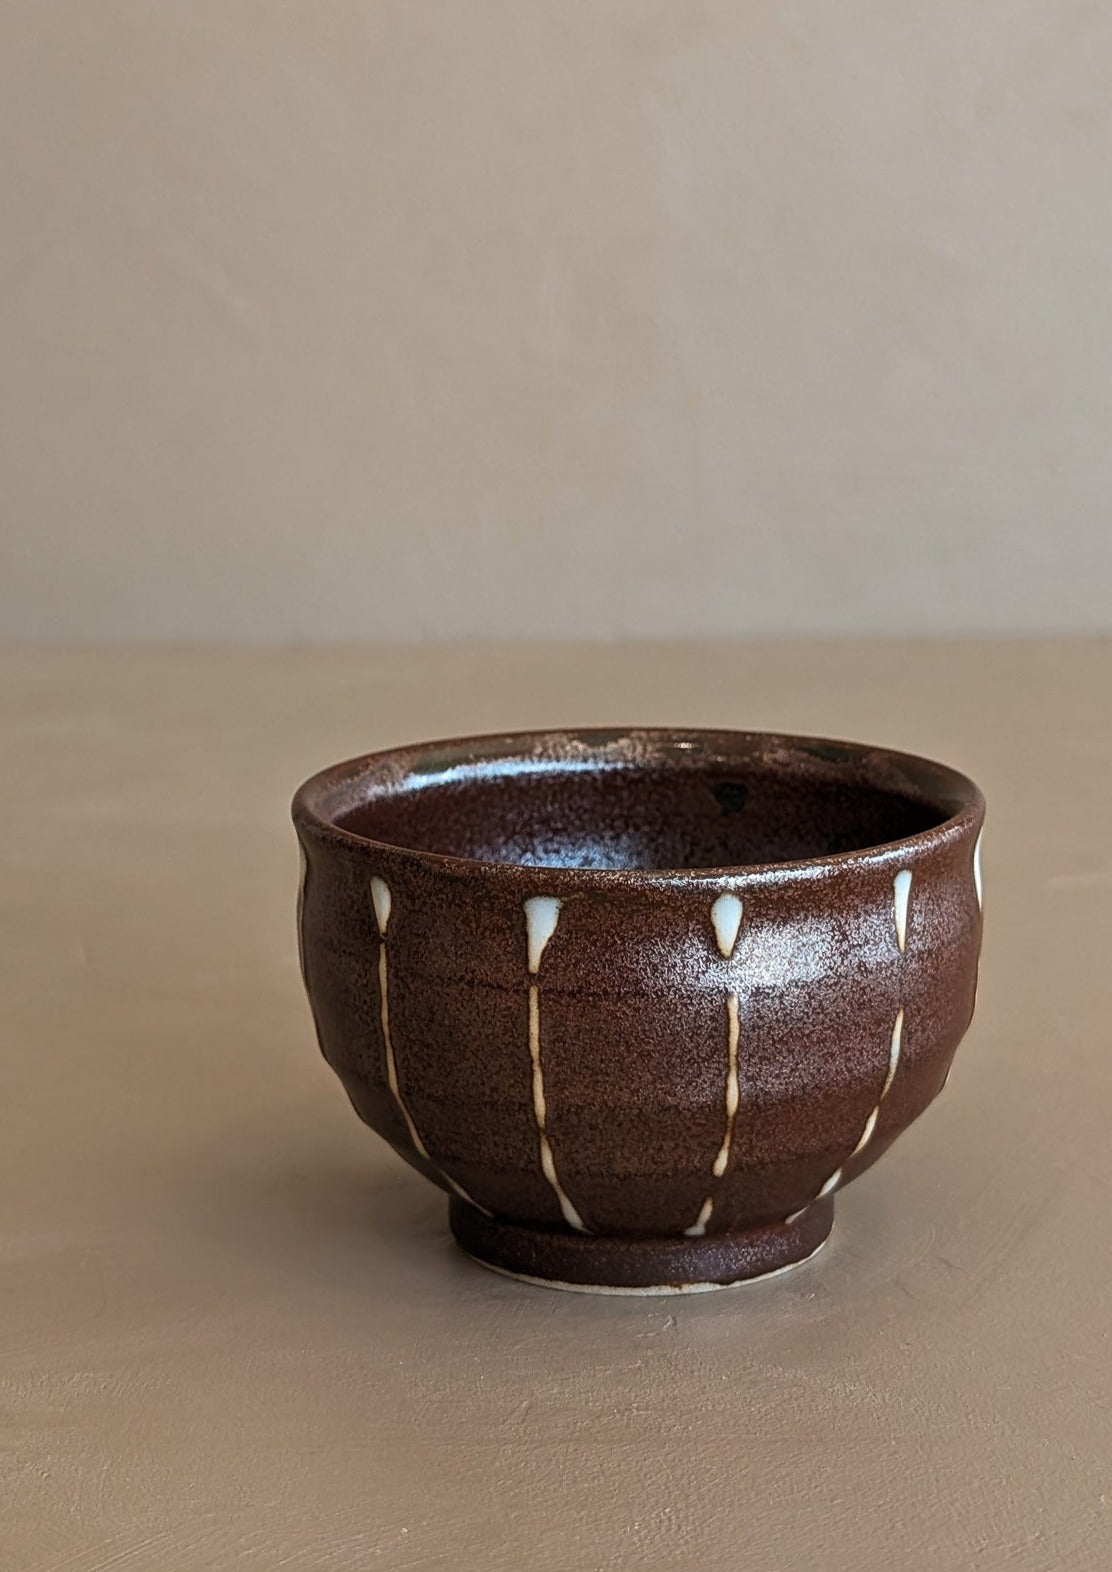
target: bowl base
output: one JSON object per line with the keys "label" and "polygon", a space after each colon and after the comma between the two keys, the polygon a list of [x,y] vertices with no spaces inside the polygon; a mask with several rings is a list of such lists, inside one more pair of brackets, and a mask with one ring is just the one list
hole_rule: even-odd
{"label": "bowl base", "polygon": [[484,1215],[456,1196],[449,1199],[451,1232],[464,1251],[482,1265],[501,1274],[546,1287],[587,1293],[660,1295],[706,1291],[733,1286],[783,1271],[804,1262],[819,1250],[830,1234],[834,1213],[834,1195],[817,1200],[790,1221],[729,1233],[673,1237],[619,1237],[524,1226]]}

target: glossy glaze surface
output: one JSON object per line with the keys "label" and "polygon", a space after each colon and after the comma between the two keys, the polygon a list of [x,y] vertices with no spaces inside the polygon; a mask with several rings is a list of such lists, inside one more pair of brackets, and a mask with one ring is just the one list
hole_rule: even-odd
{"label": "glossy glaze surface", "polygon": [[984,804],[970,781],[926,760],[851,744],[750,733],[609,731],[466,739],[372,756],[327,770],[300,790],[293,810],[305,858],[300,928],[303,969],[322,1049],[361,1116],[421,1171],[452,1194],[455,1232],[487,1262],[531,1276],[634,1288],[734,1281],[812,1254],[833,1214],[827,1198],[872,1163],[938,1092],[972,1013],[982,924],[975,862]]}

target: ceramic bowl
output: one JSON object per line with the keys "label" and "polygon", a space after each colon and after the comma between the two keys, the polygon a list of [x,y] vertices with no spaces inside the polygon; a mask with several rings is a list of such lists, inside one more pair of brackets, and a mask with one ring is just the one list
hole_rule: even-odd
{"label": "ceramic bowl", "polygon": [[812,1256],[830,1233],[836,1192],[872,1164],[938,1093],[973,1012],[981,931],[980,837],[984,802],[975,784],[949,768],[906,754],[844,742],[732,731],[590,729],[440,741],[369,755],[319,773],[298,791],[292,812],[305,860],[298,912],[301,964],[321,1047],[361,1117],[449,1197],[451,1229],[466,1251],[491,1268],[558,1286],[625,1293],[719,1287],[785,1268]]}

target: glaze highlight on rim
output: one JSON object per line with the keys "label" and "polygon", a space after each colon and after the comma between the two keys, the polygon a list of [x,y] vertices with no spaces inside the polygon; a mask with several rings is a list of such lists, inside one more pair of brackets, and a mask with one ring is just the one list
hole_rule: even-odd
{"label": "glaze highlight on rim", "polygon": [[[788,872],[810,878],[864,865],[884,865],[959,835],[983,817],[984,797],[974,782],[956,769],[925,756],[891,748],[823,736],[717,728],[607,727],[488,733],[402,745],[373,751],[332,765],[308,778],[295,793],[291,809],[296,826],[321,838],[350,846],[385,850],[444,873],[470,877],[494,877],[509,871],[552,888],[608,888],[632,883],[663,888],[695,882],[720,883],[738,878],[752,883]],[[582,747],[580,768],[637,771],[637,761],[606,753],[620,743],[645,745],[658,761],[670,751],[689,755],[697,748],[720,749],[707,754],[708,762],[731,762],[730,742],[742,749],[771,744],[802,753],[824,750],[860,761],[869,759],[906,773],[910,784],[927,776],[945,792],[950,815],[911,835],[865,847],[799,859],[699,867],[601,868],[504,861],[434,851],[365,836],[335,821],[368,801],[359,785],[378,781],[392,794],[423,789],[412,767],[424,760],[447,758],[462,778],[481,775],[480,766],[515,760],[528,750],[547,746]],[[571,757],[556,755],[546,761],[555,767],[574,767]],[[535,752],[539,768],[547,762]]]}

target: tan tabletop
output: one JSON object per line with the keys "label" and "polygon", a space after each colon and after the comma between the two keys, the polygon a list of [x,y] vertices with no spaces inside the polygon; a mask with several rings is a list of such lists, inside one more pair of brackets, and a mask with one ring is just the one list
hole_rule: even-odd
{"label": "tan tabletop", "polygon": [[[1112,1166],[1112,643],[787,645],[455,651],[19,653],[0,656],[0,1011],[0,1568],[24,1572],[195,1572],[199,1569],[734,1569],[857,1572],[874,1568],[1097,1570],[1112,1567],[1112,1278],[1108,1218]],[[987,791],[985,955],[978,1015],[944,1097],[869,1174],[840,1197],[833,1241],[815,1261],[768,1283],[687,1299],[601,1299],[531,1288],[488,1275],[449,1244],[442,1198],[358,1122],[317,1052],[295,962],[296,855],[286,804],[296,783],[320,764],[375,746],[452,732],[567,723],[738,724],[861,737],[939,756],[974,775]]]}

